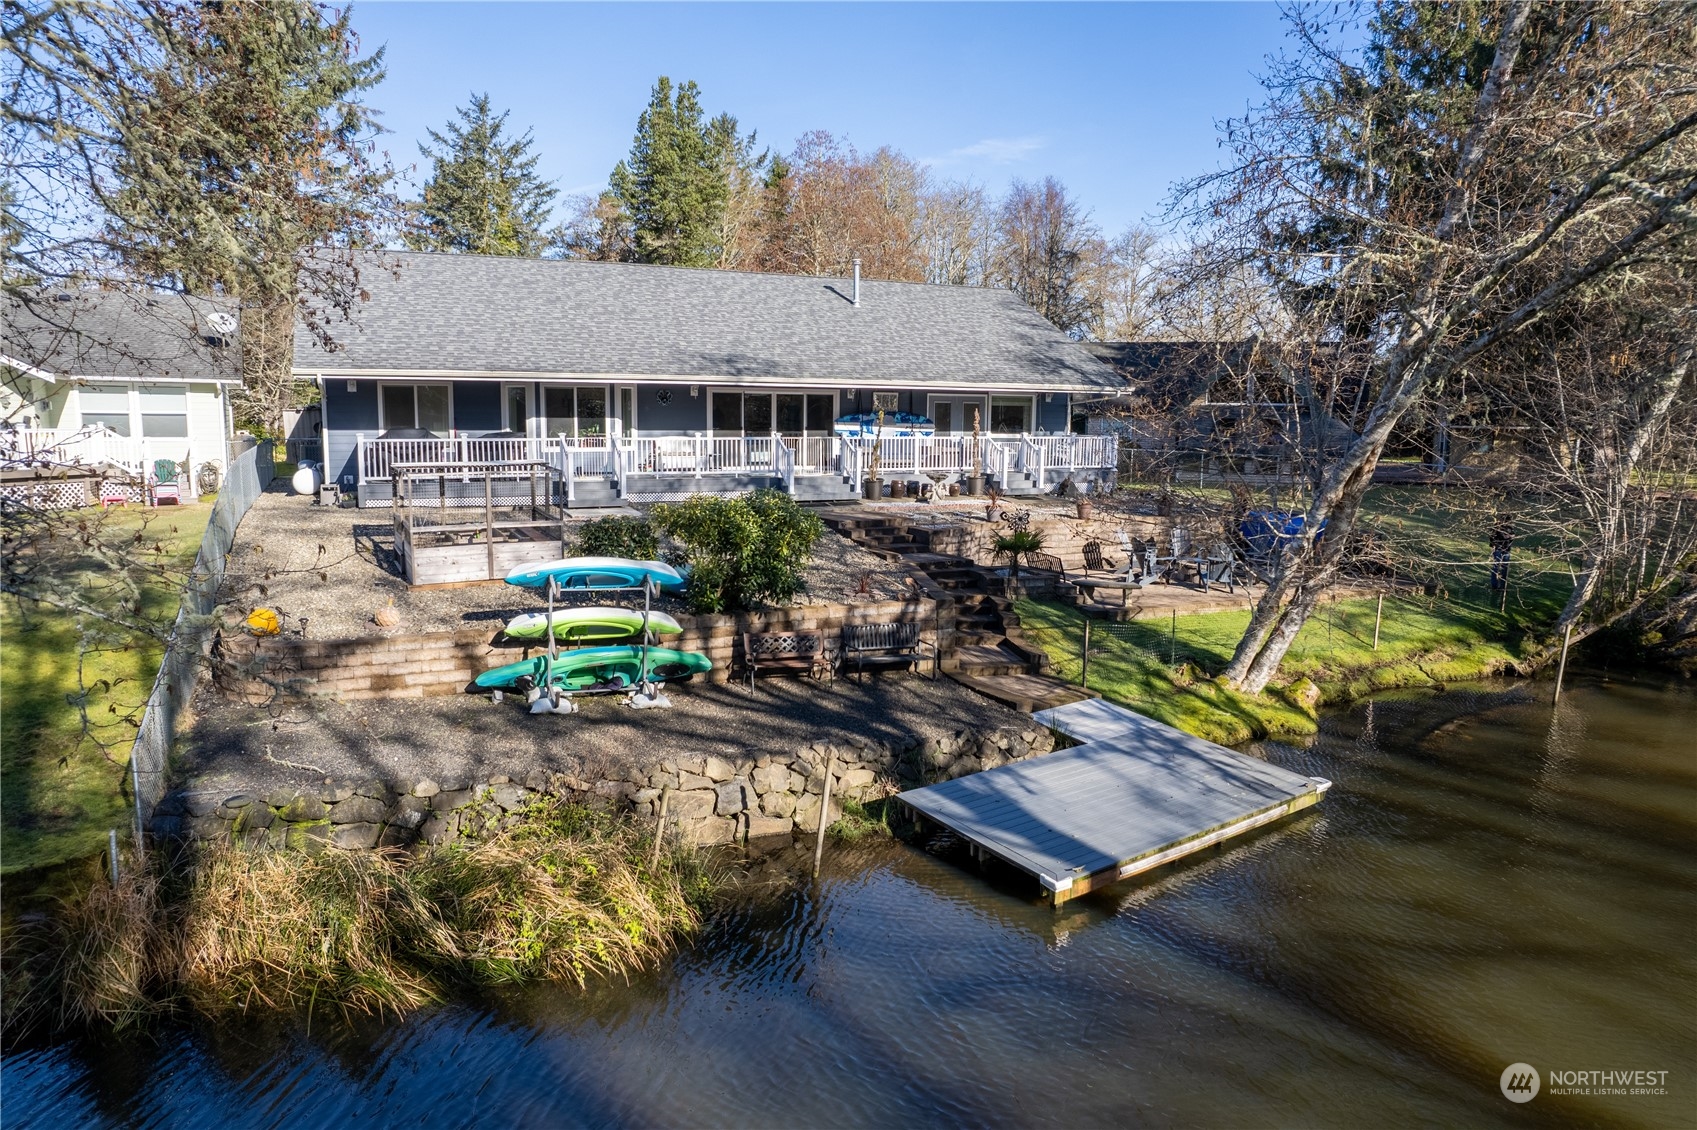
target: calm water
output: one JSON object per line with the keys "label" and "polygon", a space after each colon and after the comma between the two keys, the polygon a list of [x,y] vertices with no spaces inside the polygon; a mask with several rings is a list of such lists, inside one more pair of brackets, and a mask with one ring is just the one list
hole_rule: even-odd
{"label": "calm water", "polygon": [[[1336,717],[1311,747],[1258,746],[1271,760],[1336,782],[1327,802],[1294,822],[1133,887],[1080,900],[1056,916],[1016,885],[997,887],[942,856],[893,843],[833,849],[818,887],[786,878],[776,860],[755,867],[752,888],[687,951],[654,975],[587,994],[545,989],[434,1010],[397,1026],[232,1025],[16,1051],[1,1072],[4,1125],[356,1126],[1463,1125],[1697,1126],[1697,693],[1663,683],[1582,681],[1557,712],[1516,688],[1382,700]],[[1500,1096],[1498,1074],[1514,1060],[1545,1070],[1666,1070],[1667,1096],[1540,1097],[1516,1107]]]}

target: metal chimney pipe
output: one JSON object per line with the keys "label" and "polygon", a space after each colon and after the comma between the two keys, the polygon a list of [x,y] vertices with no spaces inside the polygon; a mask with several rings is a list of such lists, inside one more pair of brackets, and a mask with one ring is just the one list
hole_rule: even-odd
{"label": "metal chimney pipe", "polygon": [[859,307],[860,297],[860,279],[861,261],[858,257],[852,260],[853,272],[852,303],[855,307]]}

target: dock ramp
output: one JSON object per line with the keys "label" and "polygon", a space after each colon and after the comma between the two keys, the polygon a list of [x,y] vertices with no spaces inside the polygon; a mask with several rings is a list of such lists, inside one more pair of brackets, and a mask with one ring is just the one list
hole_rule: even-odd
{"label": "dock ramp", "polygon": [[916,815],[949,829],[983,853],[1036,877],[1055,905],[1257,828],[1317,803],[1331,785],[1326,779],[1305,777],[1192,735],[1097,698],[1036,712],[1034,719],[1082,745],[901,794],[899,798]]}

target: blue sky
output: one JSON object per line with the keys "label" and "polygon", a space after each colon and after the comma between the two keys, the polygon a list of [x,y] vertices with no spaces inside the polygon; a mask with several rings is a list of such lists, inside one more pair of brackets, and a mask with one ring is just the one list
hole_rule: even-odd
{"label": "blue sky", "polygon": [[887,143],[954,179],[973,179],[998,192],[1014,177],[1058,176],[1110,234],[1158,212],[1172,182],[1218,164],[1215,123],[1257,99],[1256,75],[1285,40],[1273,3],[1108,4],[625,4],[361,2],[354,5],[354,22],[366,51],[385,44],[389,78],[371,95],[392,134],[385,140],[397,165],[413,164],[426,127],[440,127],[472,91],[487,91],[518,128],[533,127],[543,174],[569,193],[597,190],[629,147],[637,118],[659,74],[698,82],[708,114],[730,111],[765,144],[787,151],[805,130],[825,129],[867,151]]}

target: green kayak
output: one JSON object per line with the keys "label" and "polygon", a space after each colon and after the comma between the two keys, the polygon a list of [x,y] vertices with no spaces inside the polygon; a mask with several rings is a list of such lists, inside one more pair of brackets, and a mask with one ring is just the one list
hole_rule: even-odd
{"label": "green kayak", "polygon": [[[620,607],[575,607],[556,610],[553,614],[553,627],[555,638],[563,642],[571,641],[627,639],[641,634],[643,622],[643,612]],[[548,615],[544,613],[528,613],[513,618],[503,630],[508,637],[518,639],[546,639]],[[661,634],[677,634],[683,630],[676,620],[664,613],[651,611],[648,615],[648,624],[651,631]]]}
{"label": "green kayak", "polygon": [[526,690],[532,687],[555,687],[568,692],[608,692],[632,688],[642,681],[666,681],[684,678],[711,670],[711,660],[701,654],[654,646],[647,647],[647,680],[642,679],[643,648],[636,645],[585,648],[563,652],[551,660],[545,655],[490,670],[478,676],[474,682],[481,688]]}

